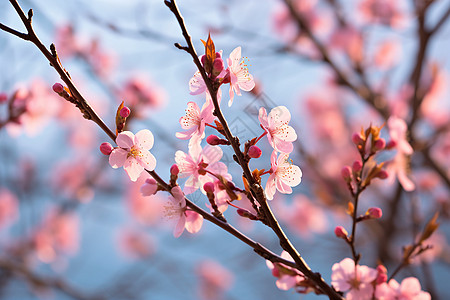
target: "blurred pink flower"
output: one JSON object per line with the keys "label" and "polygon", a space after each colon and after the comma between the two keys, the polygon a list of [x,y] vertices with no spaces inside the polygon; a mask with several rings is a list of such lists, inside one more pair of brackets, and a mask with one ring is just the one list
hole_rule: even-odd
{"label": "blurred pink flower", "polygon": [[130,78],[125,83],[123,87],[120,91],[120,98],[125,100],[126,105],[130,107],[134,115],[138,117],[144,117],[141,114],[142,110],[147,108],[156,109],[161,108],[165,104],[166,100],[166,93],[162,88],[158,86],[150,79],[145,75],[141,74],[137,74]]}
{"label": "blurred pink flower", "polygon": [[266,196],[268,200],[272,200],[275,193],[276,189],[280,192],[284,194],[288,194],[292,193],[292,187],[296,186],[301,183],[302,172],[298,166],[292,164],[289,160],[289,154],[280,154],[277,159],[277,152],[273,150],[271,157],[271,174],[268,179],[266,185],[265,190]]}
{"label": "blurred pink flower", "polygon": [[165,216],[170,218],[174,218],[177,223],[174,229],[173,234],[176,239],[183,233],[184,229],[191,233],[196,233],[201,229],[203,221],[203,217],[199,214],[193,211],[187,209],[185,198],[180,186],[172,187],[171,193],[173,194],[168,197],[169,201],[165,207]]}
{"label": "blurred pink flower", "polygon": [[2,229],[18,219],[19,213],[19,202],[15,194],[5,188],[0,187],[0,229]]}
{"label": "blurred pink flower", "polygon": [[[299,271],[293,268],[281,263],[273,263],[266,259],[266,264],[268,268],[272,271],[273,276],[278,278],[276,282],[276,286],[281,290],[288,290],[292,288],[296,287],[302,283],[305,279],[304,275]],[[281,257],[292,262],[293,260],[290,254],[283,250],[281,254]],[[307,293],[308,287],[302,292]]]}
{"label": "blurred pink flower", "polygon": [[189,145],[189,155],[179,150],[175,154],[175,160],[180,172],[179,175],[180,178],[188,177],[188,178],[184,186],[184,192],[187,194],[191,194],[199,188],[203,191],[203,185],[207,182],[211,182],[215,180],[215,177],[206,172],[208,171],[218,175],[226,175],[228,171],[226,165],[220,161],[223,154],[222,150],[217,146],[213,146],[207,145],[202,149],[199,143],[194,143]]}
{"label": "blurred pink flower", "polygon": [[230,79],[230,87],[229,91],[230,99],[228,105],[231,106],[233,102],[234,94],[235,93],[239,96],[241,96],[240,88],[245,91],[250,91],[254,88],[255,84],[252,74],[249,74],[248,67],[241,55],[241,47],[236,47],[231,53],[227,60]]}
{"label": "blurred pink flower", "polygon": [[154,241],[152,239],[146,232],[139,229],[133,228],[122,228],[118,233],[118,242],[119,250],[123,255],[132,259],[144,259],[152,255],[155,251]]}
{"label": "blurred pink flower", "polygon": [[450,107],[448,102],[449,92],[448,83],[450,79],[448,72],[433,65],[431,69],[431,75],[430,82],[428,90],[423,99],[420,109],[422,113],[426,120],[436,127],[445,126],[448,122],[450,115],[449,111]]}
{"label": "blurred pink flower", "polygon": [[376,287],[375,297],[379,300],[389,300],[393,299],[410,300],[430,300],[431,298],[430,294],[421,290],[421,286],[419,280],[413,277],[408,277],[403,280],[400,285],[395,279],[391,279],[388,283],[382,283]]}
{"label": "blurred pink flower", "polygon": [[189,102],[186,111],[186,116],[181,117],[179,121],[183,129],[188,129],[184,132],[177,132],[176,137],[184,140],[189,139],[193,139],[192,143],[196,143],[200,140],[204,138],[205,134],[204,132],[206,124],[213,122],[214,118],[213,114],[214,106],[208,105],[208,103],[204,104],[201,111],[198,106],[195,102]]}
{"label": "blurred pink flower", "polygon": [[214,300],[221,299],[224,292],[230,288],[233,282],[233,274],[228,270],[217,262],[211,260],[207,260],[199,263],[196,268],[196,272],[199,278],[199,293],[201,298],[207,300]]}
{"label": "blurred pink flower", "polygon": [[329,46],[334,49],[344,52],[350,59],[351,61],[361,63],[363,59],[364,55],[364,42],[362,34],[360,31],[353,27],[340,27],[333,32],[331,36]]}
{"label": "blurred pink flower", "polygon": [[284,106],[279,106],[272,109],[268,116],[264,107],[261,107],[259,111],[259,120],[263,129],[264,129],[267,134],[267,137],[270,144],[276,151],[284,153],[290,153],[293,151],[293,147],[292,142],[297,139],[297,135],[293,127],[288,124],[291,118],[291,115],[288,109]]}
{"label": "blurred pink flower", "polygon": [[374,65],[379,68],[383,70],[387,70],[391,68],[396,65],[401,57],[402,52],[402,48],[400,42],[395,40],[385,40],[378,44],[374,57]]}
{"label": "blurred pink flower", "polygon": [[148,151],[152,148],[154,141],[153,134],[148,129],[139,131],[136,135],[129,131],[120,132],[116,139],[116,142],[119,147],[114,149],[111,154],[109,160],[110,165],[114,168],[123,167],[132,181],[136,181],[137,179],[144,169],[151,171],[153,171],[156,165],[156,158]]}
{"label": "blurred pink flower", "polygon": [[146,180],[152,180],[147,173],[142,173],[136,182],[132,182],[128,181],[127,191],[126,198],[126,204],[129,210],[132,217],[138,222],[143,225],[158,225],[162,215],[163,215],[163,206],[166,201],[165,197],[164,197],[159,194],[155,195],[142,195],[142,189],[146,184]]}
{"label": "blurred pink flower", "polygon": [[35,249],[37,256],[42,262],[47,263],[53,262],[62,254],[73,254],[78,250],[79,244],[79,217],[72,212],[64,212],[52,209],[44,219],[43,223],[38,228],[34,235],[33,239],[35,243]]}
{"label": "blurred pink flower", "polygon": [[338,291],[343,292],[347,292],[346,299],[351,300],[371,300],[374,290],[372,283],[377,277],[377,271],[366,266],[356,265],[356,267],[353,259],[346,258],[340,262],[333,265],[331,278],[333,287]]}
{"label": "blurred pink flower", "polygon": [[61,25],[57,27],[56,32],[55,43],[59,58],[67,58],[76,54],[80,49],[80,44],[75,35],[74,28],[69,24],[64,24],[66,25]]}
{"label": "blurred pink flower", "polygon": [[403,27],[405,22],[406,17],[401,6],[403,1],[377,0],[362,0],[359,4],[358,10],[360,19],[361,18],[364,23],[376,23],[391,26],[397,28]]}

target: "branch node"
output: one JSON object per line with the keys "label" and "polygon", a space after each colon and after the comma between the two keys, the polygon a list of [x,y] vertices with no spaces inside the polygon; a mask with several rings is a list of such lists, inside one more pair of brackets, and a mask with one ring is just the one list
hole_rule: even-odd
{"label": "branch node", "polygon": [[33,11],[31,8],[28,12],[28,19],[31,25],[33,15]]}

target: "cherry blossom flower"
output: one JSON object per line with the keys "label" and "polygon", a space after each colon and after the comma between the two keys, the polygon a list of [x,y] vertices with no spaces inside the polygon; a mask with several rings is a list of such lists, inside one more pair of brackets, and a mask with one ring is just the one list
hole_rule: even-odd
{"label": "cherry blossom flower", "polygon": [[[408,156],[413,153],[413,149],[406,139],[407,127],[405,121],[397,117],[392,116],[387,120],[390,135],[391,139],[391,143],[395,144],[395,148],[397,151],[397,153],[393,160],[388,166],[388,173],[395,174],[398,180],[402,186],[406,191],[411,191],[415,189],[415,184],[409,179],[407,175],[408,163]],[[391,178],[395,178],[395,176],[390,176]]]}
{"label": "cherry blossom flower", "polygon": [[290,153],[293,151],[293,147],[292,142],[297,139],[297,135],[294,129],[290,126],[288,124],[291,118],[291,115],[288,109],[284,106],[279,106],[272,109],[268,116],[265,108],[261,107],[259,111],[259,120],[263,128],[267,134],[268,140],[271,145],[276,151],[284,153]]}
{"label": "cherry blossom flower", "polygon": [[13,193],[8,190],[4,188],[0,188],[0,229],[5,227],[17,219],[19,213],[18,204],[19,202],[17,198]]}
{"label": "cherry blossom flower", "polygon": [[170,218],[175,218],[177,222],[173,232],[174,237],[177,238],[183,233],[184,229],[191,233],[196,233],[201,229],[203,221],[203,217],[199,214],[193,211],[187,209],[185,198],[180,186],[172,187],[171,193],[173,194],[169,197],[169,201],[165,208],[165,215]]}
{"label": "cherry blossom flower", "polygon": [[383,283],[377,286],[375,294],[375,297],[379,300],[430,300],[431,298],[430,294],[421,290],[421,286],[419,280],[413,277],[406,278],[399,284],[396,280],[392,279],[387,283]]}
{"label": "cherry blossom flower", "polygon": [[158,193],[155,195],[157,188],[157,183],[153,178],[149,178],[149,174],[143,172],[136,182],[128,182],[129,184],[126,188],[126,203],[125,203],[132,218],[140,224],[150,226],[148,225],[155,226],[159,225],[161,217],[163,211],[163,207],[166,202],[166,197]]}
{"label": "cherry blossom flower", "polygon": [[405,17],[400,4],[402,1],[376,0],[362,0],[359,5],[359,18],[361,18],[364,23],[372,22],[370,23],[377,23],[394,27],[398,28],[404,26],[405,21]]}
{"label": "cherry blossom flower", "polygon": [[254,88],[255,84],[252,74],[249,74],[248,67],[245,63],[243,59],[241,59],[241,47],[236,47],[231,53],[227,60],[230,79],[230,87],[229,91],[230,99],[228,105],[231,106],[233,102],[234,97],[234,93],[241,96],[240,88],[245,91],[250,91]]}
{"label": "cherry blossom flower", "polygon": [[144,169],[151,171],[156,167],[156,159],[148,150],[152,148],[154,141],[153,135],[148,129],[139,131],[136,135],[129,131],[120,132],[116,139],[116,142],[119,147],[113,150],[109,158],[110,165],[114,168],[118,168],[123,166],[132,181],[136,181],[137,179]]}
{"label": "cherry blossom flower", "polygon": [[199,278],[199,291],[201,298],[206,300],[211,299],[224,299],[219,295],[223,295],[226,290],[230,288],[233,282],[233,274],[228,270],[218,263],[211,260],[203,261],[196,267],[196,272]]}
{"label": "cherry blossom flower", "polygon": [[184,192],[188,194],[192,193],[201,187],[203,193],[203,185],[207,182],[211,182],[215,180],[215,177],[205,171],[206,170],[218,175],[227,175],[227,168],[225,164],[218,161],[222,158],[223,152],[218,146],[213,146],[207,145],[202,150],[200,144],[193,143],[189,145],[189,155],[180,150],[175,153],[175,160],[178,166],[180,172],[179,175],[180,178],[188,177],[188,178],[184,186]]}
{"label": "cherry blossom flower", "polygon": [[206,124],[213,122],[214,118],[215,118],[212,113],[214,109],[213,105],[208,105],[208,102],[204,104],[201,111],[198,106],[195,102],[189,102],[186,111],[186,116],[181,117],[179,121],[183,129],[188,129],[184,132],[180,132],[176,133],[176,137],[184,140],[188,139],[192,139],[194,143],[198,140],[204,138],[205,134],[204,132]]}
{"label": "cherry blossom flower", "polygon": [[145,231],[139,229],[133,228],[122,228],[118,233],[118,238],[117,236],[120,251],[123,255],[131,259],[143,259],[148,257],[152,255],[155,251],[154,241],[152,239]]}
{"label": "cherry blossom flower", "polygon": [[383,70],[387,70],[391,68],[396,65],[401,57],[402,50],[400,42],[393,40],[388,40],[381,42],[374,56],[374,65]]}
{"label": "cherry blossom flower", "polygon": [[302,172],[298,166],[292,164],[288,159],[289,155],[287,154],[280,154],[277,159],[277,152],[273,150],[271,157],[271,174],[268,179],[265,190],[266,196],[268,200],[272,200],[277,188],[280,193],[287,194],[293,193],[291,187],[294,187],[301,183]]}
{"label": "cherry blossom flower", "polygon": [[197,73],[196,71],[191,79],[190,78],[189,84],[190,94],[193,95],[197,95],[201,94],[207,90],[207,87],[204,80],[203,79],[200,72],[198,70]]}
{"label": "cherry blossom flower", "polygon": [[350,258],[346,258],[339,263],[335,263],[332,268],[332,273],[331,278],[333,287],[338,291],[343,292],[347,292],[346,299],[351,300],[371,300],[374,290],[372,283],[377,277],[377,270],[365,266],[355,265],[354,261]]}
{"label": "cherry blossom flower", "polygon": [[121,99],[126,99],[126,103],[130,106],[134,116],[140,117],[144,117],[147,108],[152,109],[157,109],[162,107],[166,102],[167,95],[163,89],[155,84],[147,75],[143,74],[135,74],[125,82],[123,88],[120,92]]}

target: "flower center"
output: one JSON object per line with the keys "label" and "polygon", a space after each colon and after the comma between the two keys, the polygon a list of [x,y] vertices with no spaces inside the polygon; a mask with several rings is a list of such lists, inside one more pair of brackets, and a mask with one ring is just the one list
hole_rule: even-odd
{"label": "flower center", "polygon": [[139,148],[135,146],[132,146],[132,147],[128,153],[128,154],[127,158],[128,157],[132,156],[134,158],[138,157],[142,157],[142,154]]}

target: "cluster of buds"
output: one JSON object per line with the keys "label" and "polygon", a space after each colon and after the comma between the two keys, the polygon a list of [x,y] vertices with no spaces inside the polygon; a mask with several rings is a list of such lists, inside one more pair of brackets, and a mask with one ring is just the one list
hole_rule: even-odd
{"label": "cluster of buds", "polygon": [[203,188],[210,203],[213,210],[212,214],[217,218],[221,220],[226,222],[226,220],[223,215],[220,211],[215,201],[215,196],[214,194],[215,186],[213,182],[208,182],[203,185]]}
{"label": "cluster of buds", "polygon": [[126,106],[124,106],[124,102],[122,101],[117,110],[116,117],[116,135],[124,130],[127,118],[130,116],[131,110]]}
{"label": "cluster of buds", "polygon": [[200,60],[206,72],[209,76],[213,80],[219,76],[223,77],[225,69],[224,62],[222,58],[222,51],[218,52],[215,51],[215,46],[209,34],[206,42],[202,40],[204,44],[205,48],[205,55],[200,56]]}
{"label": "cluster of buds", "polygon": [[366,130],[362,128],[360,133],[354,133],[352,136],[352,142],[356,145],[358,150],[360,154],[363,159],[367,158],[386,148],[386,141],[380,137],[380,132],[383,126],[378,127],[370,125]]}

